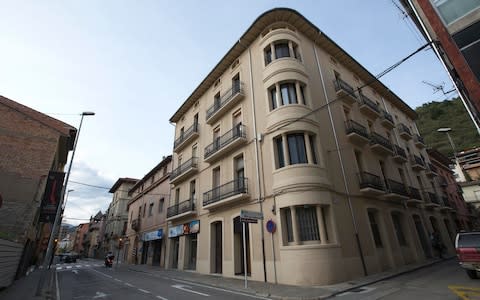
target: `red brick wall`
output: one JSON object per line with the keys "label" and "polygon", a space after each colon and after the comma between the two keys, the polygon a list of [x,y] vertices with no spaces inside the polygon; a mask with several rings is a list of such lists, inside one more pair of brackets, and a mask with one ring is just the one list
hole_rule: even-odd
{"label": "red brick wall", "polygon": [[447,56],[456,70],[465,87],[468,91],[472,103],[476,108],[479,113],[480,111],[480,85],[457,46],[448,32],[429,0],[417,0],[418,3],[432,28],[437,36],[437,38],[440,42]]}

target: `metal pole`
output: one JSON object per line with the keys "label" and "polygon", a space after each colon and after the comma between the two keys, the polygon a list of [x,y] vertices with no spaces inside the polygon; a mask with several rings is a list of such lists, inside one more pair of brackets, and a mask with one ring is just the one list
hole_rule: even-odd
{"label": "metal pole", "polygon": [[453,153],[456,160],[457,160],[457,156],[456,152],[457,152],[453,141],[448,131],[447,130],[446,134],[449,141],[451,145],[454,152],[455,153]]}
{"label": "metal pole", "polygon": [[68,170],[66,174],[65,182],[62,188],[60,198],[60,202],[58,205],[54,222],[51,232],[47,248],[46,254],[44,258],[43,267],[45,269],[47,268],[50,257],[53,253],[52,254],[52,249],[54,237],[56,231],[59,226],[59,222],[61,218],[62,207],[63,205],[65,193],[69,178],[76,149],[83,121],[84,115],[82,112],[81,120],[77,134],[74,144],[72,155],[70,161]]}
{"label": "metal pole", "polygon": [[243,247],[244,265],[244,272],[245,290],[248,286],[247,271],[247,266],[246,243],[246,232],[245,234],[246,228],[246,222],[242,222],[243,224]]}
{"label": "metal pole", "polygon": [[273,231],[271,234],[272,246],[272,250],[273,262],[274,272],[275,284],[277,284],[277,277],[276,264],[275,249],[274,244]]}

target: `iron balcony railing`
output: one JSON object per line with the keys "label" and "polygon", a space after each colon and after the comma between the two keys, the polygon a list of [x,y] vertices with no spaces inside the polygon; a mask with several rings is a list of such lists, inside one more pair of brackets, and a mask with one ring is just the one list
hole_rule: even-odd
{"label": "iron balcony railing", "polygon": [[229,90],[224,95],[220,97],[220,100],[215,101],[215,103],[209,108],[208,109],[206,113],[206,118],[207,120],[214,114],[229,102],[235,95],[243,93],[243,83],[241,82],[235,82]]}
{"label": "iron balcony railing", "polygon": [[439,204],[439,200],[436,194],[434,193],[428,192],[424,192],[424,195],[425,199],[428,199],[430,203]]}
{"label": "iron balcony railing", "polygon": [[442,196],[442,201],[444,206],[452,208],[452,205],[451,205],[449,200],[448,197],[444,196]]}
{"label": "iron balcony railing", "polygon": [[246,138],[246,129],[245,125],[238,125],[233,128],[220,137],[214,140],[214,142],[205,147],[204,155],[204,159],[206,159],[218,151],[231,143],[236,140],[240,138]]}
{"label": "iron balcony railing", "polygon": [[179,176],[188,170],[192,168],[198,168],[198,159],[197,157],[193,157],[191,158],[172,171],[170,175],[170,180],[172,180]]}
{"label": "iron balcony railing", "polygon": [[393,116],[384,110],[383,111],[382,109],[381,114],[382,119],[386,120],[393,124],[394,124]]}
{"label": "iron balcony railing", "polygon": [[188,129],[181,133],[179,137],[174,141],[174,148],[177,148],[178,146],[179,145],[192,136],[193,134],[198,133],[198,123],[194,123],[193,125],[188,128]]}
{"label": "iron balcony railing", "polygon": [[370,135],[370,143],[373,144],[378,144],[392,151],[393,151],[393,146],[391,142],[386,138],[377,133],[373,132]]}
{"label": "iron balcony railing", "polygon": [[411,136],[412,135],[409,128],[404,124],[403,123],[399,123],[397,126],[398,129],[400,134],[402,133],[406,133]]}
{"label": "iron balcony railing", "polygon": [[395,156],[400,156],[404,158],[406,161],[407,157],[406,152],[404,149],[397,145],[394,145],[394,152]]}
{"label": "iron balcony railing", "polygon": [[392,193],[399,194],[397,195],[409,196],[408,192],[404,184],[400,182],[391,179],[387,179],[386,182],[386,186],[388,191]]}
{"label": "iron balcony railing", "polygon": [[424,162],[421,158],[417,156],[412,154],[410,157],[411,164],[413,165],[417,164],[423,166],[421,167],[425,167],[425,163]]}
{"label": "iron balcony railing", "polygon": [[366,172],[359,172],[358,175],[360,189],[369,188],[373,188],[379,190],[385,190],[384,186],[380,177],[376,175]]}
{"label": "iron balcony railing", "polygon": [[362,94],[360,94],[360,101],[361,105],[365,105],[369,107],[371,109],[377,112],[378,113],[380,113],[380,110],[377,104],[373,101],[364,95]]}
{"label": "iron balcony railing", "polygon": [[448,185],[448,183],[446,179],[444,178],[446,177],[441,176],[439,178],[438,176],[438,181],[439,185],[443,187],[447,187]]}
{"label": "iron balcony railing", "polygon": [[345,91],[347,93],[351,96],[355,98],[357,98],[357,97],[353,88],[347,83],[341,79],[337,78],[338,79],[334,80],[335,90],[337,92],[341,90]]}
{"label": "iron balcony railing", "polygon": [[414,137],[414,141],[417,143],[421,143],[421,144],[425,145],[424,138],[421,136],[417,134],[415,134]]}
{"label": "iron balcony railing", "polygon": [[428,164],[428,168],[431,172],[436,173],[437,173],[437,169],[438,171],[437,166],[436,168],[433,164],[429,163]]}
{"label": "iron balcony railing", "polygon": [[175,204],[172,206],[168,207],[167,212],[167,218],[175,216],[184,213],[193,211],[195,208],[194,200],[193,202],[192,199],[188,199],[188,200]]}
{"label": "iron balcony railing", "polygon": [[360,135],[368,139],[369,137],[369,135],[367,129],[362,125],[352,120],[348,120],[345,122],[346,130],[346,134],[355,133]]}
{"label": "iron balcony railing", "polygon": [[422,199],[420,192],[417,188],[411,187],[409,187],[409,195],[411,199],[423,200]]}
{"label": "iron balcony railing", "polygon": [[222,185],[215,188],[203,194],[203,206],[206,206],[232,196],[240,194],[248,193],[248,181],[246,177],[241,177]]}

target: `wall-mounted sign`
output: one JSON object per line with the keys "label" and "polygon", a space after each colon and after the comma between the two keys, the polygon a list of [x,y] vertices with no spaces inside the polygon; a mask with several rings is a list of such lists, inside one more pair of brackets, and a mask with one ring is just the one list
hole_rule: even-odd
{"label": "wall-mounted sign", "polygon": [[181,225],[170,227],[169,226],[168,233],[168,237],[171,238],[183,235],[194,234],[198,233],[200,229],[199,222],[199,220],[195,220],[188,223]]}
{"label": "wall-mounted sign", "polygon": [[53,223],[55,219],[56,215],[57,208],[61,200],[60,198],[65,174],[66,173],[50,171],[48,177],[41,205],[40,214],[40,222]]}
{"label": "wall-mounted sign", "polygon": [[143,241],[149,241],[153,240],[162,239],[163,237],[163,229],[157,229],[159,230],[145,233],[144,232]]}

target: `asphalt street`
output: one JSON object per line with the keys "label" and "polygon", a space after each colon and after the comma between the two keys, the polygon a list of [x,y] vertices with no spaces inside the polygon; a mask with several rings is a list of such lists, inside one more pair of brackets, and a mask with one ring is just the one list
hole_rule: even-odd
{"label": "asphalt street", "polygon": [[414,300],[415,299],[480,299],[480,279],[470,279],[467,275],[464,270],[460,268],[456,259],[452,259],[435,265],[383,281],[364,287],[358,288],[357,290],[344,293],[337,295],[336,298],[340,300],[361,299],[387,299],[391,300],[404,299]]}
{"label": "asphalt street", "polygon": [[166,277],[155,277],[145,273],[132,271],[126,268],[106,268],[98,262],[86,261],[79,260],[77,263],[56,265],[57,277],[57,300],[75,299],[113,299],[117,300],[128,299],[142,300],[151,299],[169,300],[176,299],[239,299],[268,299],[236,291],[209,286]]}

